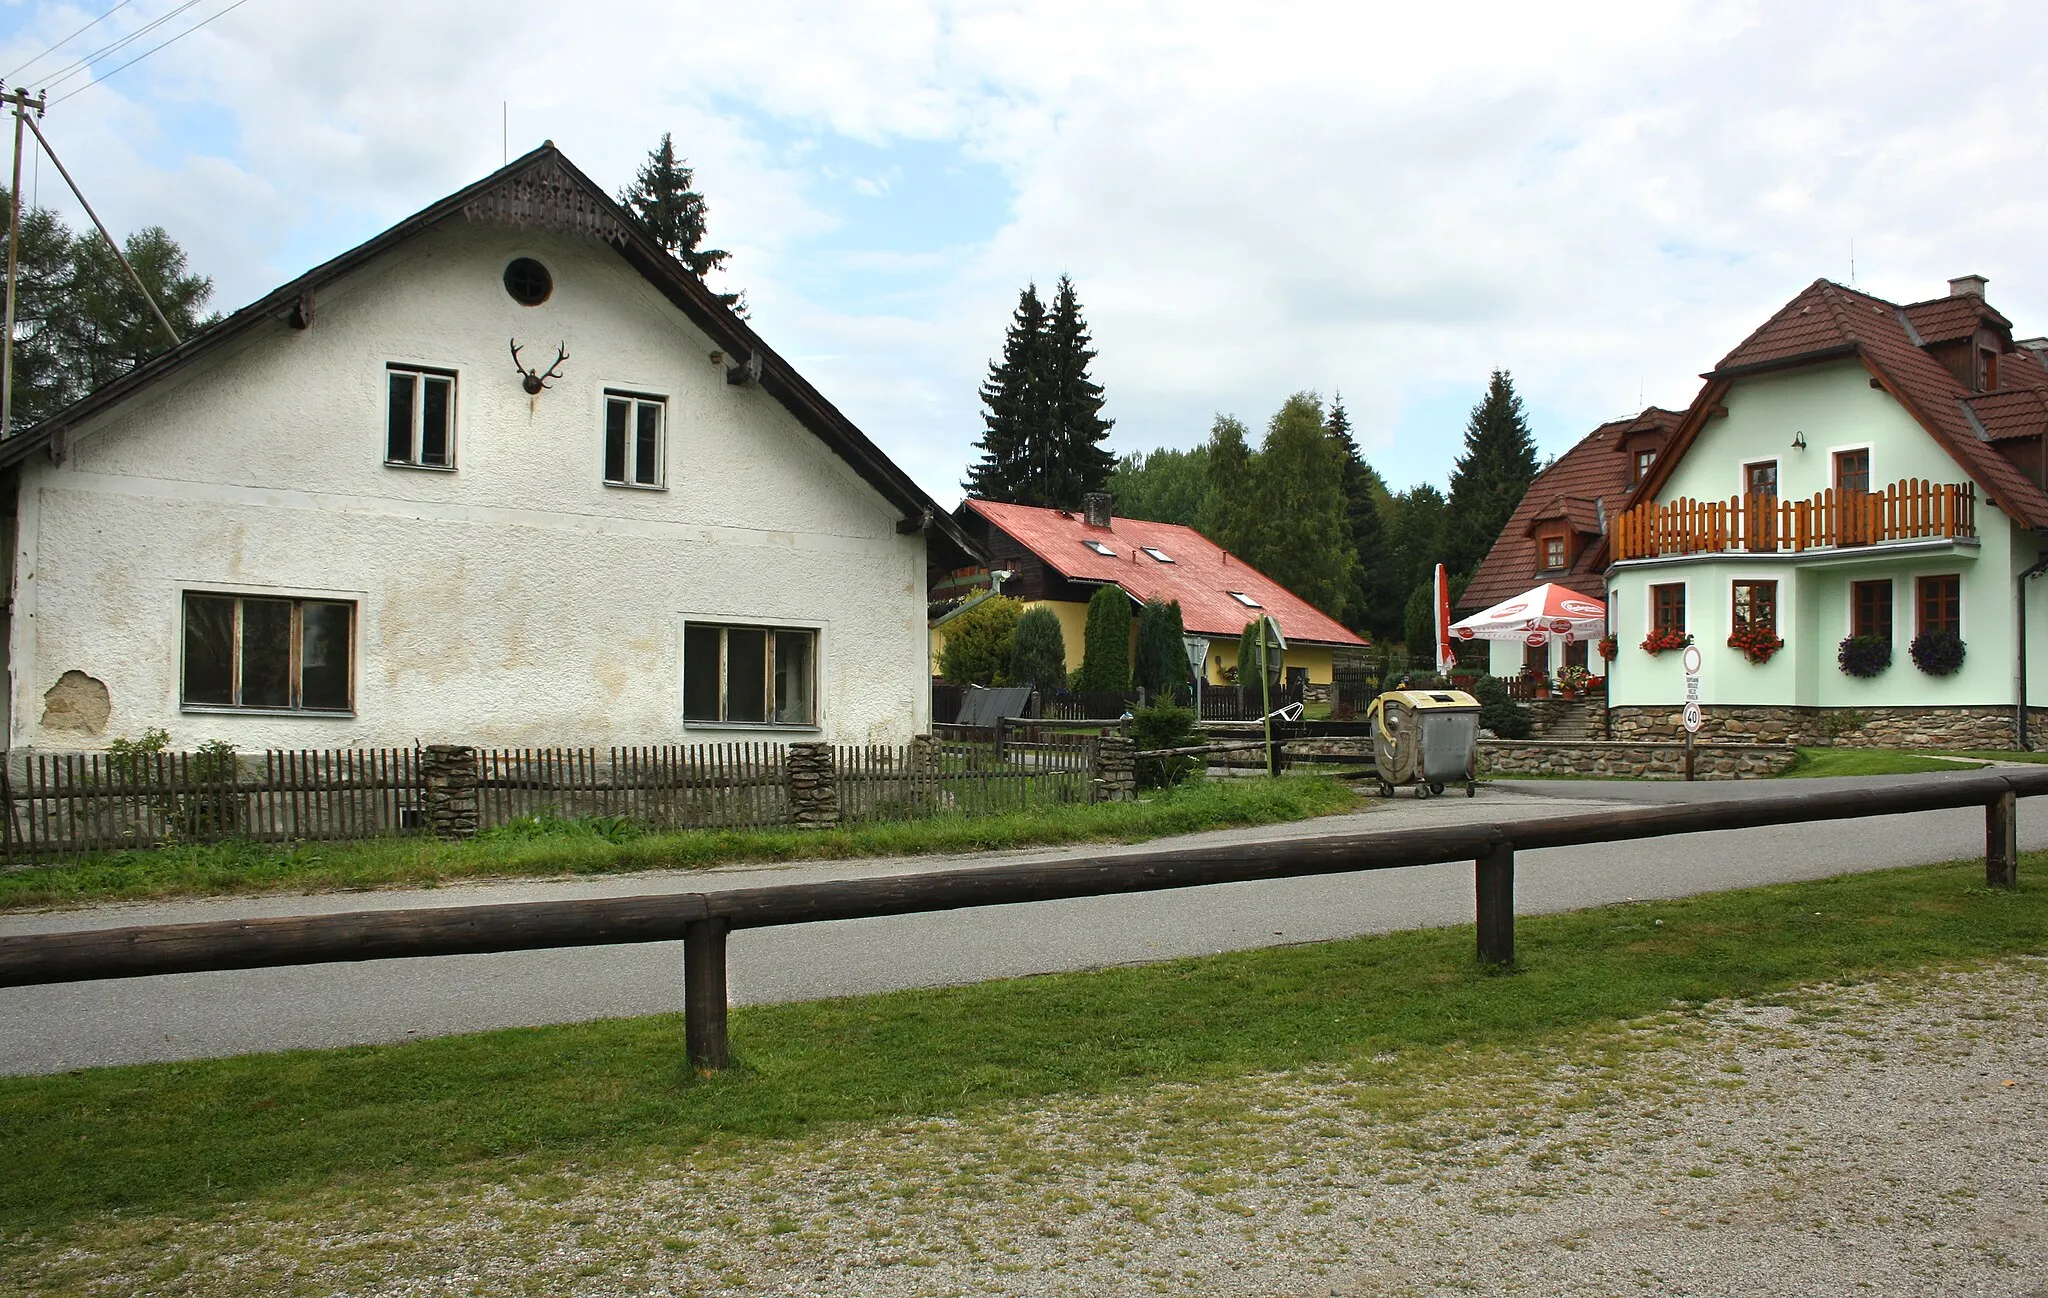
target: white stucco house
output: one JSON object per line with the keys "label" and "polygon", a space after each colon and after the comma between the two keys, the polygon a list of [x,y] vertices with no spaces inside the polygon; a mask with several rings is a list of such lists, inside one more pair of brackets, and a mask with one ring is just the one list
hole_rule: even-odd
{"label": "white stucco house", "polygon": [[930,573],[981,561],[974,544],[897,466],[685,269],[637,231],[610,197],[549,144],[267,295],[51,419],[0,442],[8,570],[6,732],[11,749],[89,749],[160,726],[179,748],[221,738],[245,750],[450,742],[501,745],[640,744],[782,738],[894,744],[927,727],[929,704],[925,596]]}

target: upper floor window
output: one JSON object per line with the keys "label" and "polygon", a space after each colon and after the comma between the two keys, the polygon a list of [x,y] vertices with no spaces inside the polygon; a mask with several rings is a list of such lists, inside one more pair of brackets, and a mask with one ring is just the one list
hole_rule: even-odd
{"label": "upper floor window", "polygon": [[1229,595],[1245,607],[1254,608],[1262,607],[1259,601],[1245,593],[1237,591],[1228,591]]}
{"label": "upper floor window", "polygon": [[352,709],[353,602],[185,592],[183,603],[182,704],[188,707],[255,709],[269,711],[346,712]]}
{"label": "upper floor window", "polygon": [[1916,582],[1918,634],[1943,630],[1960,636],[1960,578],[1958,574],[1920,576]]}
{"label": "upper floor window", "polygon": [[684,714],[685,722],[809,726],[815,724],[815,632],[807,629],[691,624],[684,631]]}
{"label": "upper floor window", "polygon": [[1082,544],[1096,554],[1106,557],[1115,557],[1115,551],[1107,544],[1099,540],[1091,538],[1084,538]]}
{"label": "upper floor window", "polygon": [[1743,465],[1744,492],[1751,496],[1775,500],[1778,495],[1778,461],[1772,460]]}
{"label": "upper floor window", "polygon": [[1648,474],[1655,461],[1657,453],[1654,449],[1642,449],[1635,452],[1634,463],[1634,469],[1631,484],[1640,483]]}
{"label": "upper floor window", "polygon": [[1868,493],[1870,485],[1870,454],[1868,449],[1837,451],[1834,455],[1834,486],[1838,492],[1855,493]]}
{"label": "upper floor window", "polygon": [[1142,548],[1146,554],[1157,562],[1170,564],[1175,562],[1169,555],[1160,548],[1149,546]]}
{"label": "upper floor window", "polygon": [[388,396],[386,464],[452,470],[456,373],[446,370],[393,365],[387,367]]}
{"label": "upper floor window", "polygon": [[653,395],[606,391],[606,412],[604,482],[609,485],[659,489],[664,486],[665,399]]}
{"label": "upper floor window", "polygon": [[1892,638],[1893,609],[1892,602],[1892,583],[1889,579],[1851,582],[1851,636],[1875,636],[1888,641]]}
{"label": "upper floor window", "polygon": [[1653,631],[1683,634],[1686,630],[1686,586],[1682,583],[1654,585],[1650,587]]}
{"label": "upper floor window", "polygon": [[1542,568],[1547,571],[1563,570],[1567,565],[1567,544],[1565,536],[1552,534],[1541,538],[1541,546]]}

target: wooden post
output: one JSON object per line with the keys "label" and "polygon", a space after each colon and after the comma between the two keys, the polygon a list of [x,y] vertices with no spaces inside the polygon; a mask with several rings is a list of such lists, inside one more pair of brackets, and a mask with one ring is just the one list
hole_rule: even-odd
{"label": "wooden post", "polygon": [[727,1024],[727,921],[715,918],[689,922],[685,928],[685,988],[686,1050],[690,1068],[701,1076],[729,1067]]}
{"label": "wooden post", "polygon": [[2009,788],[1986,805],[1986,882],[1988,887],[2017,888],[2017,839],[2016,794]]}
{"label": "wooden post", "polygon": [[1478,958],[1483,962],[1505,967],[1514,963],[1514,848],[1511,842],[1503,840],[1491,845],[1475,859],[1475,880]]}

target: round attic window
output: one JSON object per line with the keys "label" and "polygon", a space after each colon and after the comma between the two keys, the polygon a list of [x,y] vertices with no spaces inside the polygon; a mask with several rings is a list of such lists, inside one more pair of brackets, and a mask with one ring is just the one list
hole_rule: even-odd
{"label": "round attic window", "polygon": [[508,293],[515,301],[528,306],[536,306],[546,301],[551,294],[553,286],[550,272],[537,260],[522,257],[510,262],[504,273],[504,284]]}

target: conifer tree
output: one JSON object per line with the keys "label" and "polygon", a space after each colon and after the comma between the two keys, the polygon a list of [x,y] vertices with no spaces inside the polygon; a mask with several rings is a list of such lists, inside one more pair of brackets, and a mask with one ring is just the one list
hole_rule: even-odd
{"label": "conifer tree", "polygon": [[1096,354],[1071,278],[1062,274],[1047,323],[1042,375],[1049,443],[1036,503],[1078,509],[1085,494],[1103,489],[1114,465],[1114,457],[1101,445],[1114,423],[1101,417],[1104,389],[1090,378],[1089,367]]}
{"label": "conifer tree", "polygon": [[1486,394],[1471,412],[1462,451],[1451,478],[1443,561],[1454,575],[1469,577],[1492,546],[1538,472],[1535,444],[1508,372],[1495,369]]}
{"label": "conifer tree", "polygon": [[990,364],[988,377],[980,390],[985,430],[977,444],[982,454],[962,485],[969,495],[1002,503],[1046,504],[1032,494],[1032,453],[1044,446],[1042,375],[1047,315],[1033,283],[1023,290],[1005,337],[1001,359]]}
{"label": "conifer tree", "polygon": [[1345,625],[1376,639],[1396,637],[1400,629],[1400,594],[1380,502],[1373,488],[1378,477],[1363,458],[1352,435],[1348,416],[1339,393],[1333,401],[1325,429],[1342,463],[1342,483],[1356,566],[1353,586],[1346,607]]}
{"label": "conifer tree", "polygon": [[1050,608],[1040,605],[1028,609],[1017,622],[1013,638],[1008,679],[1014,684],[1029,685],[1046,692],[1065,689],[1067,682],[1066,655],[1062,628],[1057,616]]}
{"label": "conifer tree", "polygon": [[1241,552],[1244,558],[1266,575],[1324,612],[1340,617],[1355,594],[1357,559],[1344,491],[1342,459],[1325,430],[1322,406],[1313,392],[1292,395],[1270,421],[1263,445],[1253,462],[1247,501],[1251,515],[1260,521],[1252,544]]}
{"label": "conifer tree", "polygon": [[[670,132],[664,132],[658,146],[652,150],[630,186],[620,193],[619,200],[643,231],[701,280],[723,267],[731,255],[725,250],[700,247],[707,234],[707,205],[702,195],[693,190],[694,170],[676,156]],[[719,293],[720,302],[744,314],[739,293]]]}
{"label": "conifer tree", "polygon": [[1206,449],[1210,487],[1197,527],[1204,535],[1225,550],[1241,557],[1258,548],[1262,522],[1251,494],[1253,454],[1249,446],[1246,427],[1233,416],[1217,414]]}
{"label": "conifer tree", "polygon": [[1088,604],[1084,634],[1084,658],[1074,686],[1079,691],[1125,691],[1131,686],[1131,618],[1129,598],[1122,589],[1111,583],[1098,588]]}
{"label": "conifer tree", "polygon": [[1150,600],[1141,608],[1138,619],[1134,673],[1136,682],[1150,693],[1153,703],[1172,701],[1188,680],[1189,674],[1183,638],[1184,626],[1179,602]]}

